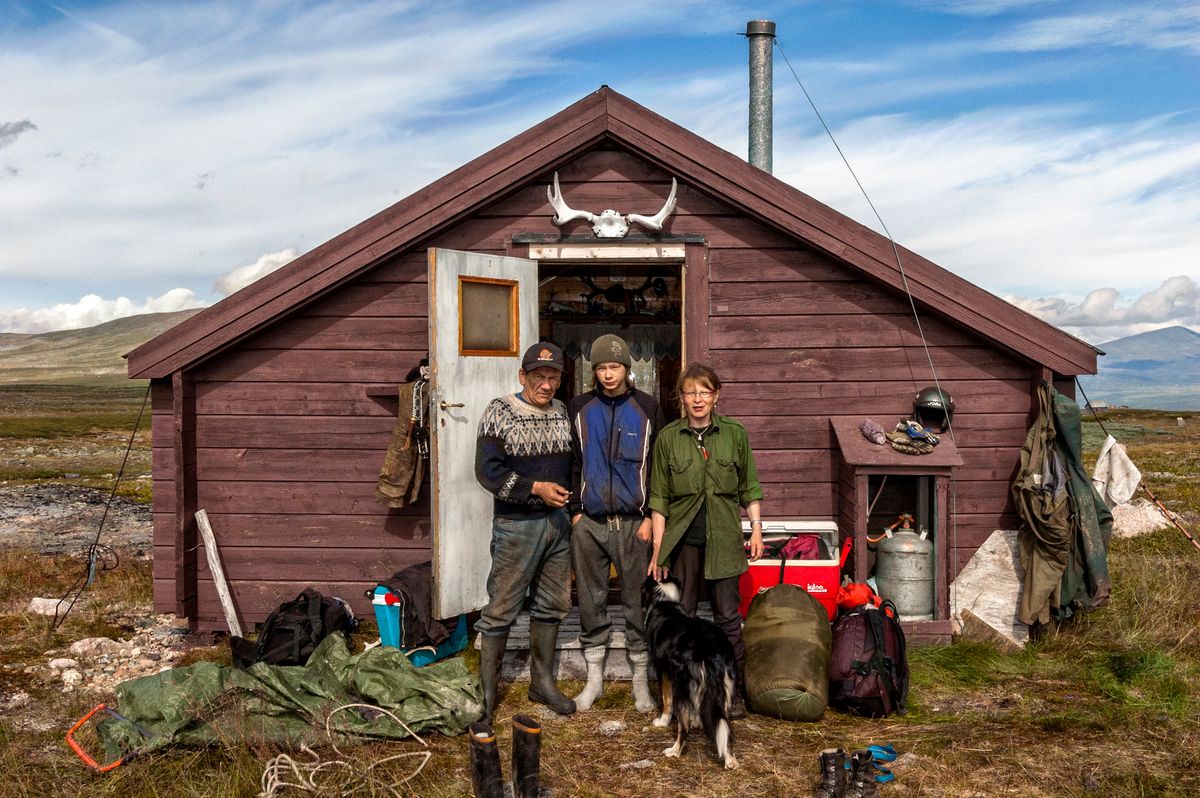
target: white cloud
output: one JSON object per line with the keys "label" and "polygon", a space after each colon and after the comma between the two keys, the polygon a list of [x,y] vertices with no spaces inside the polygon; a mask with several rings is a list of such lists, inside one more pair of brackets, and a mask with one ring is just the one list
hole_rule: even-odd
{"label": "white cloud", "polygon": [[1047,4],[1053,0],[920,0],[917,5],[927,7],[937,11],[974,16],[991,16],[1024,9],[1034,6]]}
{"label": "white cloud", "polygon": [[229,295],[252,283],[262,277],[280,268],[295,259],[298,254],[295,249],[289,248],[278,252],[265,254],[259,257],[254,263],[236,268],[230,272],[219,277],[213,286],[216,291],[225,296]]}
{"label": "white cloud", "polygon": [[1001,50],[1020,51],[1051,51],[1100,46],[1138,47],[1161,50],[1178,49],[1200,54],[1200,7],[1190,2],[1140,2],[1135,4],[1103,5],[1098,7],[1078,6],[1087,10],[1080,13],[1046,17],[1025,23],[995,41],[992,45]]}
{"label": "white cloud", "polygon": [[1108,340],[1164,327],[1178,325],[1194,327],[1200,326],[1200,287],[1192,277],[1176,275],[1129,303],[1121,303],[1121,292],[1109,287],[1093,289],[1082,300],[1075,302],[1060,297],[1032,298],[1010,295],[1006,300],[1042,319],[1093,342]]}
{"label": "white cloud", "polygon": [[[595,18],[570,2],[495,5],[411,2],[250,4],[228,2],[80,5],[68,21],[23,32],[0,25],[0,101],[11,126],[35,119],[4,147],[0,176],[0,308],[46,306],[59,297],[160,294],[189,285],[203,304],[216,274],[218,293],[235,290],[273,266],[265,252],[307,251],[606,83],[744,158],[745,118],[744,5],[652,1]],[[794,62],[898,241],[994,292],[1041,296],[1099,284],[1136,296],[1200,261],[1200,123],[1187,114],[1100,125],[1081,103],[999,105],[1022,87],[1053,88],[1062,63],[1011,55],[1019,42],[1071,47],[1059,6],[1028,0],[932,2],[935,9],[973,15],[966,33],[897,38],[895,47],[859,44]],[[781,62],[776,58],[776,175],[873,227],[873,218]],[[1195,14],[1175,4],[1174,24],[1157,2],[1125,32],[1149,44],[1152,32],[1194,31]],[[1113,41],[1112,25],[1087,25],[1093,42]],[[1010,48],[1001,59],[974,60],[998,40]],[[709,36],[686,43],[704,56],[675,57],[673,51],[695,33]],[[664,53],[651,66],[632,49]],[[1012,23],[1041,16],[1044,24]],[[1124,118],[1143,113],[1134,103]]]}
{"label": "white cloud", "polygon": [[36,333],[67,329],[79,329],[138,314],[167,312],[204,307],[209,303],[197,299],[190,289],[176,288],[156,297],[148,297],[140,304],[124,296],[109,300],[95,294],[88,294],[75,303],[61,303],[46,308],[31,310],[0,311],[0,331],[14,333]]}
{"label": "white cloud", "polygon": [[[1200,264],[1200,208],[1194,201],[1200,190],[1200,125],[1169,125],[1165,119],[1127,125],[1079,125],[1068,108],[1033,107],[995,109],[938,120],[918,120],[903,116],[866,117],[837,132],[839,143],[898,242],[993,292],[1032,295],[1085,283],[1111,285],[1123,291],[1144,292],[1188,264]],[[777,137],[775,173],[824,202],[879,230],[878,225],[835,151],[821,133],[781,151]]]}
{"label": "white cloud", "polygon": [[[110,292],[162,291],[177,285],[204,286],[234,265],[285,245],[305,252],[593,90],[608,76],[567,64],[582,38],[593,47],[634,28],[662,29],[664,39],[696,31],[735,30],[746,18],[736,5],[650,2],[598,17],[569,2],[483,6],[460,3],[425,5],[412,2],[248,4],[231,1],[201,4],[173,2],[77,7],[61,22],[17,35],[0,27],[0,106],[37,122],[38,132],[4,149],[6,190],[0,192],[0,281],[8,284],[10,304],[49,293],[48,278],[67,296],[80,296],[103,275]],[[536,92],[523,82],[533,76],[540,81]]]}

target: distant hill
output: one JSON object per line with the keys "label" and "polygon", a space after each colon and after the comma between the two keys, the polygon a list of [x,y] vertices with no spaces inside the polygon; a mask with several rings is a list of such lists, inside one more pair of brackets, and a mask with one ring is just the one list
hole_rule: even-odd
{"label": "distant hill", "polygon": [[124,354],[198,312],[194,309],[167,313],[145,314],[127,317],[87,328],[34,334],[0,333],[0,383],[115,385],[128,385]]}
{"label": "distant hill", "polygon": [[1083,377],[1080,381],[1089,399],[1138,408],[1170,410],[1200,410],[1200,334],[1181,325],[1117,339],[1098,345],[1107,355],[1098,359],[1099,373],[1094,377]]}

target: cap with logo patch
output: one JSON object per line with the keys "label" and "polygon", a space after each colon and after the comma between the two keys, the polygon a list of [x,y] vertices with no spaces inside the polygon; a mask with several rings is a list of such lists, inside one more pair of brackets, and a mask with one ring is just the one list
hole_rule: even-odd
{"label": "cap with logo patch", "polygon": [[539,368],[550,368],[560,372],[565,370],[565,362],[563,352],[556,344],[546,341],[536,343],[527,349],[522,360],[522,369],[528,371]]}

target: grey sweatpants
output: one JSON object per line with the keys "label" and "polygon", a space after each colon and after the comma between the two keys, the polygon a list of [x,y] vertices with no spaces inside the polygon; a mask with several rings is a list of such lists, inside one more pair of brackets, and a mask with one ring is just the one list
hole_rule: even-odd
{"label": "grey sweatpants", "polygon": [[641,588],[645,579],[651,552],[651,543],[639,541],[635,535],[642,518],[616,516],[598,519],[583,515],[573,527],[571,535],[571,556],[575,574],[581,625],[580,643],[583,648],[604,647],[609,643],[611,628],[607,605],[609,586],[610,565],[615,566],[620,585],[620,592],[625,622],[627,651],[633,653],[643,652],[647,649],[644,634],[644,615],[641,603]]}

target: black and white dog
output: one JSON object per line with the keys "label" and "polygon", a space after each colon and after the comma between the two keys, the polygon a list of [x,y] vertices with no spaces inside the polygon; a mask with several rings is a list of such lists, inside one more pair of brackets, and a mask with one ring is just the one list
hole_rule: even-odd
{"label": "black and white dog", "polygon": [[663,712],[652,724],[659,727],[666,727],[675,719],[676,739],[673,746],[664,750],[666,757],[681,756],[689,729],[699,724],[715,746],[719,757],[728,770],[738,766],[732,750],[733,737],[729,717],[735,686],[735,655],[731,644],[720,629],[710,621],[686,615],[680,607],[681,586],[678,580],[670,577],[660,582],[648,577],[641,593],[646,616],[645,630],[651,658],[661,683]]}

